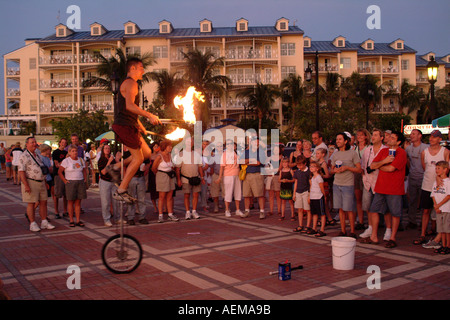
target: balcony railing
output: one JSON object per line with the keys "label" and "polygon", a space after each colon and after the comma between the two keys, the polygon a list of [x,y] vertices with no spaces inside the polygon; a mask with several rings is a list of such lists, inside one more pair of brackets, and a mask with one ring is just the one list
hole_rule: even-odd
{"label": "balcony railing", "polygon": [[231,60],[245,60],[268,59],[278,59],[278,51],[276,50],[266,50],[262,49],[250,50],[239,50],[227,49],[229,50],[225,50],[225,58]]}
{"label": "balcony railing", "polygon": [[59,65],[64,64],[62,65],[72,64],[76,63],[76,55],[51,55],[47,56],[41,56],[39,62],[42,65]]}
{"label": "balcony railing", "polygon": [[387,67],[383,66],[383,73],[398,73],[398,67],[393,66],[389,66]]}
{"label": "balcony railing", "polygon": [[20,96],[20,89],[8,89],[7,91],[7,95],[10,96]]}
{"label": "balcony railing", "polygon": [[44,135],[54,134],[53,133],[53,128],[51,127],[41,127],[40,130],[39,134]]}
{"label": "balcony railing", "polygon": [[232,84],[235,85],[255,84],[258,82],[265,84],[275,84],[279,82],[279,78],[277,75],[269,75],[253,74],[243,75],[230,74],[226,75],[230,78]]}
{"label": "balcony railing", "polygon": [[20,68],[7,68],[7,76],[16,76],[20,75]]}
{"label": "balcony railing", "polygon": [[417,78],[416,76],[416,82],[420,82],[422,83],[426,82],[426,83],[428,82],[428,78],[426,77],[422,77],[418,76]]}
{"label": "balcony railing", "polygon": [[[82,63],[99,63],[103,60],[101,58],[94,54],[81,54],[80,57],[79,62]],[[112,55],[102,55],[107,59],[108,59],[112,57]]]}
{"label": "balcony railing", "polygon": [[379,113],[383,113],[398,112],[399,110],[398,106],[392,105],[381,105],[377,104],[373,109],[373,112]]}
{"label": "balcony railing", "polygon": [[[40,104],[40,113],[52,113],[77,112],[79,109],[79,104],[75,102],[69,102],[65,103],[44,103]],[[113,111],[112,102],[107,102],[101,101],[103,102],[81,102],[81,110],[94,111],[104,110],[105,111]]]}
{"label": "balcony railing", "polygon": [[319,68],[318,66],[319,72],[325,71],[323,72],[330,72],[335,71],[335,72],[339,71],[339,66],[336,64],[320,64],[319,62]]}
{"label": "balcony railing", "polygon": [[230,99],[227,101],[226,108],[235,109],[239,109],[244,108],[245,104],[247,104],[247,100],[243,99],[235,98],[237,99]]}
{"label": "balcony railing", "polygon": [[8,115],[13,116],[21,115],[20,109],[8,109]]}
{"label": "balcony railing", "polygon": [[40,80],[40,88],[43,89],[49,89],[68,88],[73,88],[77,86],[77,79],[68,79],[60,80],[52,79],[49,79],[45,80]]}
{"label": "balcony railing", "polygon": [[371,73],[380,73],[381,70],[379,65],[375,65],[377,66],[363,67],[358,67],[358,72],[362,74]]}

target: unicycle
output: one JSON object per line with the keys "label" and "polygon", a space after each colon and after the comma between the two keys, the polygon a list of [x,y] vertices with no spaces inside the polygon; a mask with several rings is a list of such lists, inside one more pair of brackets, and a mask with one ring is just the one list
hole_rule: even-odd
{"label": "unicycle", "polygon": [[[107,269],[113,273],[120,274],[131,273],[140,265],[143,253],[142,248],[138,240],[132,236],[124,233],[123,210],[124,201],[120,201],[120,233],[109,238],[103,246],[101,254],[102,256],[102,260]],[[121,175],[123,179],[123,157],[122,160],[122,170]],[[122,147],[122,155],[123,153],[123,145]]]}

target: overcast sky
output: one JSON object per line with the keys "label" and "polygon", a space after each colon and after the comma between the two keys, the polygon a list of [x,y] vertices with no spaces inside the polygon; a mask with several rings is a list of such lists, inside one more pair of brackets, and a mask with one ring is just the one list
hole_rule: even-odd
{"label": "overcast sky", "polygon": [[[158,22],[165,19],[171,22],[175,28],[192,27],[199,27],[199,21],[206,18],[213,22],[213,26],[220,27],[234,26],[236,20],[242,17],[246,18],[251,26],[263,26],[274,25],[278,18],[285,17],[298,26],[313,40],[331,40],[340,35],[345,36],[349,42],[362,42],[370,37],[376,42],[390,42],[399,38],[403,39],[406,45],[414,49],[421,55],[433,50],[439,56],[450,54],[450,20],[448,15],[450,8],[450,0],[271,0],[122,0],[0,0],[0,52],[2,56],[24,45],[24,39],[44,37],[54,33],[54,27],[60,22],[65,24],[70,16],[66,11],[70,5],[77,5],[81,10],[81,30],[88,30],[91,23],[98,22],[110,30],[123,29],[123,24],[129,20],[138,24],[141,29],[158,28]],[[369,29],[366,22],[373,14],[365,12],[371,4],[380,7],[380,29]],[[0,72],[0,114],[4,113],[3,63]]]}

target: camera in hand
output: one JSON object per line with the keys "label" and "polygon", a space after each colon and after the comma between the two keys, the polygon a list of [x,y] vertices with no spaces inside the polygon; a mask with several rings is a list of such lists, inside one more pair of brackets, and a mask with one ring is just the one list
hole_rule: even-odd
{"label": "camera in hand", "polygon": [[369,174],[375,171],[375,169],[371,169],[369,165],[366,169],[367,173]]}

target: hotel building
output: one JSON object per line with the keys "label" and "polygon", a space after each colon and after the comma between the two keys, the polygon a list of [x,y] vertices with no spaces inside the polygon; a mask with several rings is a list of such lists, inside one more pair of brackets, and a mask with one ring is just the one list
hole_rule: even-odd
{"label": "hotel building", "polygon": [[[420,86],[427,90],[425,65],[433,52],[420,57],[400,39],[387,43],[375,43],[371,38],[361,43],[351,43],[341,35],[330,41],[316,41],[305,35],[300,28],[285,18],[277,19],[272,26],[252,26],[248,20],[241,18],[231,27],[215,27],[209,19],[200,20],[198,28],[175,28],[170,21],[163,20],[153,29],[142,29],[132,21],[125,22],[122,30],[109,30],[98,22],[92,23],[89,31],[74,31],[62,24],[56,25],[54,34],[44,38],[25,40],[25,46],[4,55],[5,93],[5,115],[0,117],[3,128],[0,133],[4,135],[16,130],[26,122],[36,121],[37,134],[52,134],[50,120],[71,115],[81,109],[90,111],[103,110],[111,123],[113,116],[112,95],[98,87],[82,87],[83,81],[95,75],[99,61],[94,53],[99,52],[106,57],[112,56],[117,48],[122,49],[127,53],[139,53],[152,52],[157,62],[146,71],[166,70],[171,73],[178,71],[182,73],[185,65],[182,53],[194,49],[213,52],[216,57],[224,57],[225,64],[215,72],[230,77],[232,83],[224,97],[212,97],[210,127],[219,125],[221,119],[232,118],[238,121],[244,117],[244,102],[235,96],[240,89],[254,85],[258,82],[279,86],[282,80],[291,73],[297,74],[304,78],[304,69],[314,61],[316,51],[319,56],[319,82],[324,85],[327,72],[334,72],[346,78],[356,71],[363,75],[372,74],[378,78],[380,84],[391,90],[399,90],[402,81],[406,79],[412,84]],[[398,111],[398,102],[395,98],[383,96],[373,112],[388,113]],[[448,83],[450,56],[435,59],[440,63],[439,78],[436,86],[441,87]],[[285,124],[282,109],[282,102],[279,98],[273,106],[272,118],[280,124]],[[151,82],[143,85],[142,92],[149,102],[154,98],[157,83]]]}

